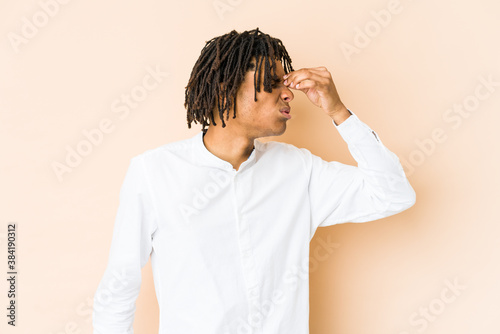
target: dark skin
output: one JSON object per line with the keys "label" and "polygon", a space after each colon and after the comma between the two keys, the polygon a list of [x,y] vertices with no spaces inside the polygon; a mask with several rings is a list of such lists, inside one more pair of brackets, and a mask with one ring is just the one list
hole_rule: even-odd
{"label": "dark skin", "polygon": [[351,115],[340,99],[330,73],[325,67],[304,68],[291,72],[286,76],[282,65],[280,61],[276,61],[276,69],[281,81],[274,82],[272,92],[268,93],[263,90],[264,71],[261,72],[261,88],[257,95],[257,101],[254,101],[254,71],[248,71],[243,82],[237,91],[236,102],[238,107],[236,118],[232,119],[234,110],[230,110],[228,119],[224,118],[227,127],[222,128],[222,124],[215,106],[213,113],[217,126],[209,125],[203,140],[206,149],[219,158],[232,164],[234,169],[238,170],[239,166],[248,159],[253,149],[254,139],[269,136],[279,136],[285,132],[287,118],[279,110],[285,107],[289,107],[291,111],[289,104],[294,98],[293,90],[298,90],[304,92],[311,102],[319,107],[339,125]]}

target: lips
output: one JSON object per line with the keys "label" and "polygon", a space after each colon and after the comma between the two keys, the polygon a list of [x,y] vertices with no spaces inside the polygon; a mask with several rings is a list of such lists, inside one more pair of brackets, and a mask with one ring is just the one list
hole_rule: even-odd
{"label": "lips", "polygon": [[290,119],[291,117],[290,113],[290,109],[289,107],[285,107],[280,109],[280,114],[281,112],[286,118]]}

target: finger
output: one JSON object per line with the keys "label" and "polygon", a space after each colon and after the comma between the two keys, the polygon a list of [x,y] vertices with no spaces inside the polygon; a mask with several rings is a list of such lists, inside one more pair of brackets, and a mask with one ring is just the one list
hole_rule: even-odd
{"label": "finger", "polygon": [[313,72],[326,77],[331,76],[329,72],[326,67],[322,66],[321,67],[309,68],[304,68],[290,72],[289,73],[284,75],[284,79],[287,79],[293,76],[302,74],[309,71],[309,72]]}
{"label": "finger", "polygon": [[296,88],[296,85],[301,83],[301,82],[305,80],[309,80],[317,82],[317,83],[322,85],[327,84],[329,80],[323,76],[312,71],[308,71],[306,72],[296,73],[285,80],[284,85],[292,88]]}
{"label": "finger", "polygon": [[315,69],[323,72],[328,71],[326,67],[325,66],[322,66],[318,67],[313,68]]}
{"label": "finger", "polygon": [[328,69],[324,66],[320,66],[318,67],[303,68],[299,69],[289,72],[288,74],[300,72],[304,71],[308,71],[309,70],[323,72],[328,71]]}
{"label": "finger", "polygon": [[303,91],[308,89],[313,88],[318,86],[318,83],[315,81],[307,79],[305,79],[296,84],[294,82],[293,86],[289,86],[289,88]]}
{"label": "finger", "polygon": [[295,83],[295,84],[305,79],[312,79],[321,77],[329,79],[328,78],[330,77],[328,73],[324,71],[315,69],[301,69],[296,71],[295,71],[286,76],[285,81],[286,81],[285,85]]}
{"label": "finger", "polygon": [[318,67],[314,68],[311,68],[310,71],[319,75],[326,78],[331,78],[331,74],[330,73],[326,68],[327,67]]}

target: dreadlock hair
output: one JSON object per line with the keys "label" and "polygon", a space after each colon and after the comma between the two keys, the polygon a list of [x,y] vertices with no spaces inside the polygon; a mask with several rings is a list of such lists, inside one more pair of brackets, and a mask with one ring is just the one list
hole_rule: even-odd
{"label": "dreadlock hair", "polygon": [[264,63],[264,91],[272,93],[272,82],[281,80],[276,73],[276,59],[283,63],[285,74],[294,71],[287,51],[280,40],[262,32],[258,28],[240,33],[235,30],[207,41],[193,69],[185,91],[185,101],[184,106],[187,110],[187,118],[188,128],[191,128],[191,122],[201,123],[203,134],[207,131],[206,127],[210,118],[210,124],[216,125],[212,111],[215,105],[217,105],[223,129],[226,125],[223,117],[226,112],[226,121],[229,116],[230,109],[234,106],[232,119],[236,118],[236,94],[244,78],[246,72],[254,68],[250,61],[254,56],[256,60],[256,65],[254,77],[254,101],[257,101],[257,92],[260,92],[262,60]]}

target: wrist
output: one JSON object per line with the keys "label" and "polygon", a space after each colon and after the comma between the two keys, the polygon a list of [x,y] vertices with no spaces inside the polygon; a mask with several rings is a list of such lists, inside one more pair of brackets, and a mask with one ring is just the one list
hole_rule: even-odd
{"label": "wrist", "polygon": [[337,126],[341,124],[344,121],[349,118],[352,114],[343,104],[342,106],[338,108],[334,111],[333,112],[329,112],[328,114],[333,120]]}

